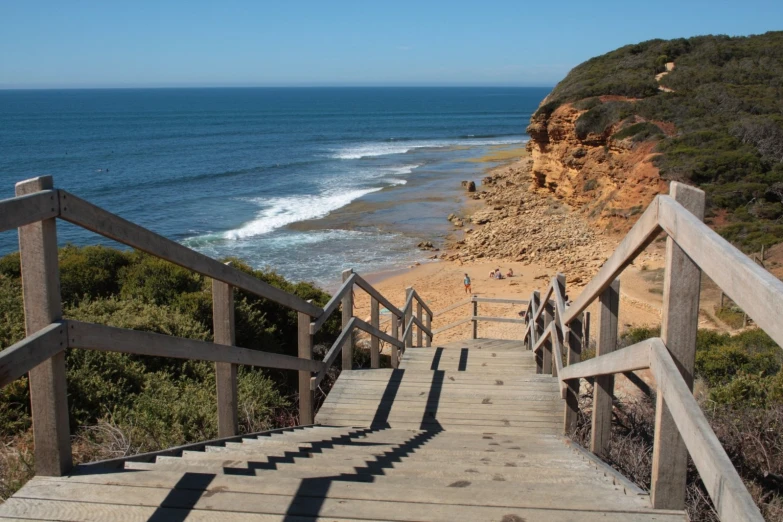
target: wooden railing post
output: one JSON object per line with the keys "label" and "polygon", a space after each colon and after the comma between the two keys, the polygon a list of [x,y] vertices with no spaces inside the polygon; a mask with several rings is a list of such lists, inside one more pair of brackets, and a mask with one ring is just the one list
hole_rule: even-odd
{"label": "wooden railing post", "polygon": [[476,296],[472,296],[472,312],[473,316],[472,325],[472,336],[473,340],[478,338],[478,322],[476,318],[478,315],[478,302]]}
{"label": "wooden railing post", "polygon": [[[698,319],[701,270],[669,236],[667,240],[662,313],[661,338],[675,361],[688,387],[692,389]],[[684,508],[687,471],[687,450],[661,393],[657,393],[657,397],[652,476],[652,503],[654,508],[679,510]],[[705,195],[703,191],[677,182],[671,182],[670,196],[698,218],[703,221],[705,204]]]}
{"label": "wooden railing post", "polygon": [[[611,445],[611,426],[613,402],[614,380],[614,375],[596,376],[593,391],[593,405],[590,450],[598,456],[607,456]],[[615,351],[617,345],[619,304],[620,298],[620,282],[618,278],[599,296],[598,335],[596,346],[596,357],[602,356]]]}
{"label": "wooden railing post", "polygon": [[[66,379],[65,350],[29,371],[29,384],[34,435],[36,474],[49,476],[61,476],[68,473],[72,466]],[[28,336],[62,318],[57,239],[55,218],[50,218],[18,228],[25,321],[25,331]],[[15,190],[17,197],[53,188],[53,180],[51,176],[43,176],[16,183]],[[59,206],[57,194],[52,194],[52,208]]]}
{"label": "wooden railing post", "polygon": [[[344,330],[353,316],[353,289],[346,292],[342,300],[342,327]],[[342,348],[342,370],[351,370],[352,366],[354,339],[354,333],[352,332]],[[353,273],[353,269],[347,269],[342,272],[342,281],[345,282]]]}
{"label": "wooden railing post", "polygon": [[[582,349],[584,344],[583,332],[583,328],[584,314],[571,321],[567,328],[566,336],[567,356],[566,367],[580,362]],[[580,381],[578,379],[567,382],[567,390],[564,421],[564,432],[568,434],[573,432],[577,428],[577,423],[579,404]]]}
{"label": "wooden railing post", "polygon": [[[311,383],[312,373],[308,371],[298,371],[299,397],[299,425],[309,425],[314,423],[314,407],[313,392],[311,389]],[[313,317],[298,311],[298,357],[304,359],[312,359],[313,353],[313,337],[310,333],[310,325]]]}
{"label": "wooden railing post", "polygon": [[[371,336],[371,354],[370,352],[371,360],[371,368],[376,369],[380,367],[379,337]],[[376,299],[371,297],[370,305],[371,311],[371,326],[377,329],[379,328],[379,303]]]}
{"label": "wooden railing post", "polygon": [[[540,315],[534,322],[530,331],[535,333],[531,336],[531,349],[535,348],[535,346],[543,328],[541,328],[543,319]],[[536,290],[532,294],[531,299],[532,311],[533,315],[531,318],[537,313],[540,308],[541,304],[540,292]],[[543,371],[543,356],[540,351],[535,353],[536,367],[536,373],[540,375]]]}
{"label": "wooden railing post", "polygon": [[[399,321],[399,317],[392,312],[391,321],[391,336],[399,340],[401,335],[398,321]],[[397,369],[399,365],[399,348],[395,345],[391,345],[391,364],[392,368]]]}
{"label": "wooden railing post", "polygon": [[[554,367],[553,362],[553,343],[551,337],[544,341],[542,349],[543,354],[542,367],[542,373],[551,375]],[[543,317],[543,332],[553,321],[553,313],[552,308],[548,301],[541,304],[544,308]]]}
{"label": "wooden railing post", "polygon": [[[222,438],[238,435],[238,403],[237,380],[237,365],[229,363],[215,362],[217,398],[218,436]],[[216,279],[212,279],[212,286],[214,343],[231,346],[236,345],[235,336],[234,293],[233,287]]]}
{"label": "wooden railing post", "polygon": [[[403,333],[408,326],[411,320],[413,313],[413,301],[410,301],[409,305],[404,311],[404,322],[402,327]],[[413,327],[411,326],[408,330],[404,340],[404,346],[407,348],[412,347],[413,335]],[[406,290],[406,304],[411,296],[413,292],[413,287],[407,287]]]}
{"label": "wooden railing post", "polygon": [[[432,315],[426,312],[425,317],[425,321],[424,323],[428,330],[432,331],[432,325],[431,327],[432,319]],[[426,335],[425,338],[425,347],[431,347],[432,339],[432,335]]]}
{"label": "wooden railing post", "polygon": [[[420,302],[416,299],[416,317],[423,325],[422,307]],[[423,347],[423,330],[417,325],[416,330],[417,328],[417,347]]]}

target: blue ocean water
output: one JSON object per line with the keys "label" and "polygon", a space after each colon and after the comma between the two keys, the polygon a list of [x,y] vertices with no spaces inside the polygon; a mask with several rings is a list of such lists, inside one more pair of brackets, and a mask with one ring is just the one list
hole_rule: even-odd
{"label": "blue ocean water", "polygon": [[[197,89],[0,91],[0,197],[11,197],[16,181],[44,174],[54,175],[56,186],[64,188],[130,220],[217,258],[236,254],[258,267],[269,267],[295,280],[334,281],[343,268],[351,266],[366,272],[401,266],[423,255],[411,247],[424,237],[440,240],[449,232],[443,216],[461,205],[460,179],[480,178],[484,165],[464,161],[499,147],[515,147],[527,139],[523,132],[532,114],[549,89],[534,88],[261,88],[257,89]],[[57,228],[61,243],[111,243],[65,223]],[[17,249],[15,233],[0,233],[0,255]]]}

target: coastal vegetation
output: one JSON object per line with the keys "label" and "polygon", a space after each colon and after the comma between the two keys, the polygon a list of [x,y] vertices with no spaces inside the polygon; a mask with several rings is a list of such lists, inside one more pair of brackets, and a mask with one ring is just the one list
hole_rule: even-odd
{"label": "coastal vegetation", "polygon": [[758,251],[762,245],[770,245],[783,241],[783,32],[772,32],[761,35],[745,37],[708,36],[671,40],[653,40],[625,46],[576,66],[555,88],[533,117],[534,122],[545,120],[559,107],[568,102],[582,112],[574,124],[579,140],[605,143],[629,139],[632,143],[655,142],[655,163],[664,179],[690,182],[706,191],[708,199],[707,217],[723,236],[747,251]]}
{"label": "coastal vegetation", "polygon": [[[71,432],[75,434],[74,451],[76,462],[134,454],[217,437],[216,401],[214,364],[204,362],[69,349],[66,358]],[[211,279],[138,251],[123,251],[102,246],[75,247],[67,246],[59,250],[62,301],[66,318],[207,341],[213,339]],[[297,423],[295,372],[274,371],[240,367],[238,378],[240,432],[249,433]],[[32,474],[31,417],[27,378],[20,379],[0,391],[0,502],[12,494]],[[263,298],[237,290],[235,298],[236,339],[239,346],[297,356],[297,313]],[[24,338],[24,318],[18,253],[0,258],[0,350]],[[276,287],[323,306],[331,296],[309,283],[291,283],[273,272],[255,270],[236,258],[230,260],[233,266]],[[314,342],[331,344],[340,330],[339,317],[336,313],[317,334]]]}

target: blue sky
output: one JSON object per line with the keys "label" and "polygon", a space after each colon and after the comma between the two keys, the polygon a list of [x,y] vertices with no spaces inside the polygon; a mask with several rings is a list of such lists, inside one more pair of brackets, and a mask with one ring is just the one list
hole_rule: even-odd
{"label": "blue sky", "polygon": [[431,0],[358,1],[324,0],[230,1],[68,1],[0,0],[0,88],[372,85],[485,85],[552,86],[580,62],[623,45],[653,38],[669,38],[707,34],[748,35],[783,29],[783,1],[705,1],[599,2],[561,0],[556,2]]}

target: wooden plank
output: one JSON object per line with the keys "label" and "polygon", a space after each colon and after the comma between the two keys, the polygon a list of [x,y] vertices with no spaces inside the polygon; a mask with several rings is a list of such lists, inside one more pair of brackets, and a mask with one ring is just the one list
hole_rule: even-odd
{"label": "wooden plank", "polygon": [[[608,456],[611,445],[611,428],[614,388],[614,374],[607,374],[596,377],[593,389],[593,407],[590,449],[594,454],[604,457]],[[620,301],[620,282],[617,278],[599,297],[598,329],[598,337],[596,347],[596,360],[615,351],[617,346],[619,305]]]}
{"label": "wooden plank", "polygon": [[[176,488],[99,485],[65,481],[49,485],[42,481],[33,483],[18,500],[60,501],[59,509],[50,508],[46,515],[73,521],[74,508],[67,503],[77,497],[93,508],[82,506],[80,514],[87,517],[90,511],[99,511],[104,517],[106,506],[121,505],[134,520],[141,520],[133,510],[143,506],[172,511],[160,511],[160,517],[145,512],[149,519],[182,520],[186,514],[188,520],[237,520],[248,521],[289,520],[293,522],[308,520],[392,520],[400,522],[411,520],[470,522],[481,520],[500,520],[510,512],[519,519],[549,522],[568,520],[579,520],[585,522],[666,522],[677,519],[662,513],[642,509],[601,512],[563,505],[554,508],[548,504],[537,506],[534,501],[522,507],[472,505],[465,502],[449,503],[410,502],[403,499],[374,498],[370,500],[334,498],[326,493],[318,494],[318,502],[307,496],[293,503],[290,495],[238,492],[222,489],[211,489],[208,494],[195,495],[187,491],[178,492]],[[246,517],[250,514],[280,515],[278,519]],[[41,507],[28,505],[24,507],[31,510]],[[122,518],[122,510],[113,513]],[[179,508],[179,513],[171,508]]]}
{"label": "wooden plank", "polygon": [[433,317],[437,317],[442,315],[455,309],[470,303],[473,301],[472,298],[466,298],[451,305],[445,308],[440,310],[433,313]]}
{"label": "wooden plank", "polygon": [[354,318],[353,325],[357,328],[373,336],[375,336],[388,343],[399,347],[403,345],[400,341],[380,330],[375,328],[371,325],[357,318]]}
{"label": "wooden plank", "polygon": [[539,374],[543,373],[543,355],[540,353],[536,353],[536,347],[538,347],[540,342],[540,335],[544,332],[543,318],[541,314],[542,304],[539,291],[535,290],[531,297],[531,302],[533,305],[533,313],[529,320],[532,325],[532,345],[536,360],[536,373]]}
{"label": "wooden plank", "polygon": [[[218,437],[230,437],[238,434],[238,403],[237,380],[237,364],[215,362],[216,375],[218,430]],[[214,343],[218,345],[234,346],[236,342],[235,337],[234,292],[233,287],[213,278],[212,283],[213,313]]]}
{"label": "wooden plank", "polygon": [[[666,246],[665,269],[664,273],[661,336],[663,342],[676,362],[687,386],[692,390],[698,324],[701,269],[672,238],[668,236]],[[687,475],[687,449],[663,397],[660,393],[656,399],[656,424],[654,440],[651,498],[654,507],[665,509],[684,509]],[[705,205],[705,193],[698,189],[672,181],[670,188],[670,196],[681,205],[681,215],[689,214],[694,220],[703,221]],[[731,265],[721,262],[723,271],[731,270]],[[754,301],[761,296],[754,293]],[[778,297],[783,304],[783,293]],[[660,212],[661,218],[667,213]],[[781,323],[778,315],[777,324]],[[764,303],[768,307],[772,303]]]}
{"label": "wooden plank", "polygon": [[111,327],[103,325],[67,320],[70,347],[144,355],[249,365],[259,367],[308,371],[319,371],[325,366],[322,362],[233,346],[217,347],[214,343],[147,332]]}
{"label": "wooden plank", "polygon": [[476,297],[476,302],[489,303],[508,304],[521,305],[525,305],[530,304],[528,300],[513,299],[501,298],[496,298]]}
{"label": "wooden plank", "polygon": [[603,356],[590,359],[564,368],[561,376],[562,380],[578,379],[645,369],[650,368],[650,352],[652,345],[663,342],[658,338],[652,338]]}
{"label": "wooden plank", "polygon": [[541,303],[550,304],[550,297],[552,296],[553,290],[551,283],[547,287],[542,297],[540,297],[539,305],[533,317],[534,320],[539,320],[546,309],[546,306],[541,306]]}
{"label": "wooden plank", "polygon": [[691,388],[683,378],[679,369],[666,346],[657,342],[652,349],[652,370],[657,386],[659,395],[663,396],[673,420],[715,506],[721,519],[725,521],[739,521],[760,522],[764,520],[732,463],[692,394]]}
{"label": "wooden plank", "polygon": [[573,301],[566,311],[563,320],[567,326],[576,316],[584,311],[617,277],[635,258],[640,253],[654,240],[660,229],[658,223],[660,195],[655,198],[591,281],[584,288],[578,298]]}
{"label": "wooden plank", "polygon": [[76,224],[86,229],[209,277],[222,281],[235,287],[315,317],[321,314],[321,309],[294,295],[274,287],[254,277],[197,252],[102,209],[65,191],[60,190],[60,218]]}
{"label": "wooden plank", "polygon": [[[312,372],[308,371],[298,371],[299,424],[304,425],[308,425],[313,423],[314,413],[314,402],[313,391],[311,387]],[[298,311],[298,357],[301,359],[311,360],[313,356],[313,337],[310,332],[311,317]]]}
{"label": "wooden plank", "polygon": [[356,274],[356,285],[363,289],[365,292],[389,310],[392,315],[402,316],[402,311],[395,306],[384,296],[358,274]]}
{"label": "wooden plank", "polygon": [[0,352],[0,388],[4,387],[25,374],[45,361],[64,350],[67,346],[67,337],[64,325],[60,322],[51,324],[16,343]]}
{"label": "wooden plank", "polygon": [[[72,468],[66,377],[65,352],[61,350],[30,370],[29,375],[29,385],[34,434],[36,474],[58,476],[66,473]],[[50,218],[22,226],[18,229],[23,297],[25,318],[25,333],[29,336],[62,319],[56,224],[56,218]],[[52,176],[43,176],[16,183],[15,189],[17,197],[54,189]]]}
{"label": "wooden plank", "polygon": [[[371,335],[370,343],[370,350],[371,368],[376,369],[380,367],[380,338],[376,335]],[[379,324],[379,302],[375,297],[371,297],[370,303],[371,315],[371,319],[370,326],[375,330],[380,331]]]}
{"label": "wooden plank", "polygon": [[42,190],[0,201],[0,232],[15,229],[33,223],[54,218],[59,215],[59,198],[56,190]]}
{"label": "wooden plank", "polygon": [[524,324],[525,320],[521,319],[487,316],[476,316],[471,319],[478,321],[495,322],[505,323]]}
{"label": "wooden plank", "polygon": [[358,276],[352,273],[347,279],[344,279],[340,288],[331,298],[324,308],[322,313],[310,324],[310,334],[314,335],[318,332],[325,322],[331,315],[341,304],[346,293],[352,291],[353,285],[356,281]]}
{"label": "wooden plank", "polygon": [[783,346],[783,323],[780,312],[783,308],[783,283],[717,234],[670,197],[662,196],[660,222],[665,231],[677,244],[707,275],[718,286],[770,336],[779,346]]}
{"label": "wooden plank", "polygon": [[[346,340],[342,347],[342,354],[341,361],[343,370],[351,370],[353,365],[353,352],[355,340],[355,336],[352,328],[347,328],[354,315],[353,287],[353,283],[348,285],[349,289],[344,292],[342,299],[342,326],[344,331],[348,329]],[[342,279],[344,284],[348,282],[353,274],[352,268],[342,271]]]}

